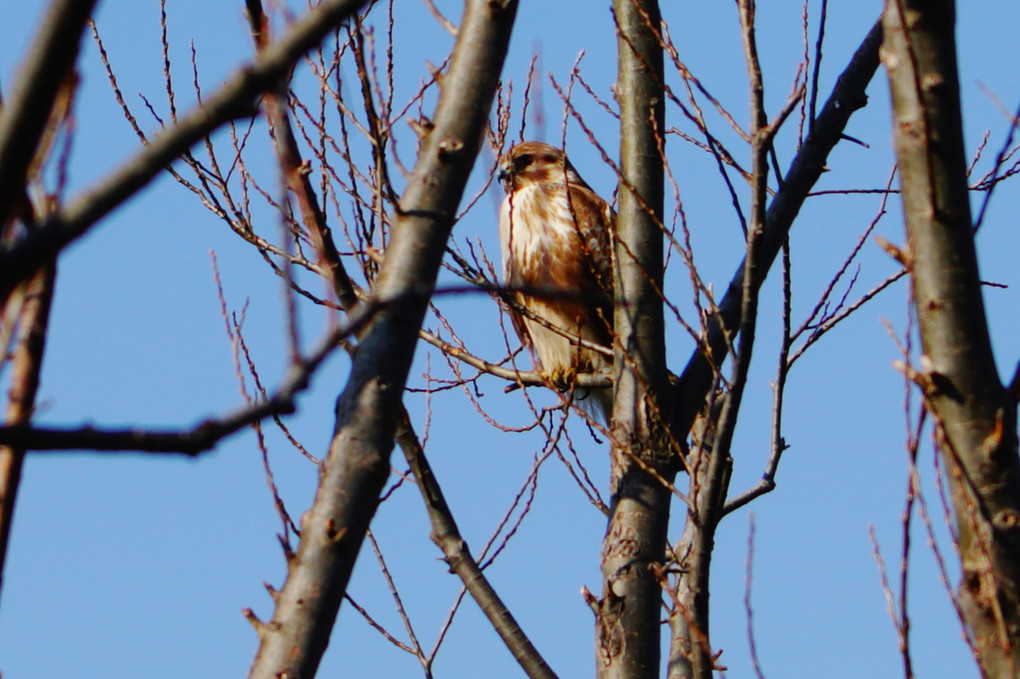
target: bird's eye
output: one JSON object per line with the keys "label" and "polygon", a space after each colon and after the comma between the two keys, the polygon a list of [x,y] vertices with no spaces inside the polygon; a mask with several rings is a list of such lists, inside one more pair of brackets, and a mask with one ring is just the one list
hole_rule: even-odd
{"label": "bird's eye", "polygon": [[514,165],[516,170],[520,170],[528,166],[532,163],[533,159],[532,155],[528,154],[522,154],[515,159]]}

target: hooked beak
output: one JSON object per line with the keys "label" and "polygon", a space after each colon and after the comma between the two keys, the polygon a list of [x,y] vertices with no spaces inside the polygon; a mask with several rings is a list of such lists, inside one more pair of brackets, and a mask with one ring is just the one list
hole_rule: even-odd
{"label": "hooked beak", "polygon": [[510,168],[508,163],[500,163],[497,174],[498,181],[503,185],[504,189],[509,190],[511,185],[512,179]]}

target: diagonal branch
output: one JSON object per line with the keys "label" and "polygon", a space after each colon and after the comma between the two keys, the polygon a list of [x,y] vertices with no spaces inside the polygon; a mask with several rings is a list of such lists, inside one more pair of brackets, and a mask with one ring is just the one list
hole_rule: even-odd
{"label": "diagonal branch", "polygon": [[[272,129],[278,161],[284,182],[296,201],[303,226],[312,238],[320,258],[320,263],[329,273],[328,277],[343,309],[349,311],[357,304],[357,297],[355,287],[342,263],[324,213],[319,206],[311,181],[310,173],[304,164],[288,113],[287,100],[288,83],[282,81],[279,87],[266,93],[263,104]],[[262,9],[261,0],[247,0],[247,7],[258,54],[264,54],[271,48],[269,22]]]}
{"label": "diagonal branch", "polygon": [[[867,104],[866,89],[878,67],[879,61],[878,52],[882,39],[881,25],[875,24],[841,75],[805,141],[793,161],[783,183],[770,204],[761,236],[758,284],[763,282],[808,194],[823,171],[829,153],[840,140],[852,114]],[[745,263],[741,262],[719,306],[718,314],[711,319],[702,343],[694,352],[673,389],[674,397],[679,404],[672,424],[674,433],[689,431],[712,386],[715,366],[721,365],[728,352],[727,337],[738,330],[744,290]]]}
{"label": "diagonal branch", "polygon": [[[402,408],[394,439],[402,450],[414,475],[426,505],[432,527],[433,539],[442,550],[452,571],[457,574],[520,664],[531,677],[549,679],[556,677],[524,633],[480,569],[462,537],[412,426],[406,410]],[[309,176],[304,167],[282,93],[272,92],[266,96],[264,105],[273,128],[277,154],[285,182],[294,197],[305,228],[311,234],[320,258],[320,263],[329,274],[330,281],[342,308],[349,313],[358,303],[358,294],[342,263],[323,212],[319,207]],[[257,48],[261,50],[268,44],[269,27],[260,0],[246,0]],[[421,330],[422,338],[432,341],[449,353],[457,349]],[[460,359],[475,365],[466,353],[457,353]],[[507,370],[484,363],[492,370]],[[535,376],[536,383],[541,384],[540,376]],[[511,380],[516,376],[502,375]]]}
{"label": "diagonal branch", "polygon": [[463,191],[477,155],[508,46],[517,3],[468,0],[449,68],[444,76],[432,131],[423,139],[419,156],[399,205],[389,247],[371,296],[386,303],[362,337],[347,385],[338,400],[334,438],[322,466],[316,499],[302,519],[302,535],[298,552],[289,560],[287,580],[277,596],[272,621],[256,624],[261,643],[249,676],[261,679],[284,676],[313,677],[325,651],[349,578],[390,469],[389,456],[402,410],[402,396],[418,335]]}
{"label": "diagonal branch", "polygon": [[554,679],[555,675],[524,633],[515,619],[486,578],[462,536],[405,412],[397,426],[396,439],[413,473],[427,508],[432,528],[432,540],[439,546],[450,569],[460,577],[467,589],[523,669],[530,678]]}
{"label": "diagonal branch", "polygon": [[296,396],[308,387],[311,377],[351,330],[351,326],[346,326],[329,334],[308,358],[293,366],[283,385],[266,400],[218,419],[208,419],[188,430],[108,429],[90,426],[75,428],[41,428],[18,423],[0,427],[0,446],[8,446],[35,451],[61,451],[76,450],[167,453],[177,453],[194,456],[210,450],[222,439],[266,418],[294,412]]}
{"label": "diagonal branch", "polygon": [[366,0],[326,0],[307,13],[285,36],[262,51],[254,62],[244,67],[192,112],[180,118],[176,124],[152,138],[147,146],[107,177],[89,189],[0,256],[0,300],[5,300],[15,286],[45,262],[51,260],[67,245],[83,235],[101,219],[144,186],[178,157],[217,128],[231,120],[255,114],[256,98],[265,91],[273,89],[303,55],[332,33],[336,27],[360,9]]}
{"label": "diagonal branch", "polygon": [[[22,191],[31,165],[48,124],[61,87],[72,70],[78,54],[81,37],[96,0],[54,0],[45,15],[10,96],[0,111],[0,224],[6,223],[23,195]],[[44,262],[40,260],[25,275]],[[8,290],[0,297],[6,300]]]}

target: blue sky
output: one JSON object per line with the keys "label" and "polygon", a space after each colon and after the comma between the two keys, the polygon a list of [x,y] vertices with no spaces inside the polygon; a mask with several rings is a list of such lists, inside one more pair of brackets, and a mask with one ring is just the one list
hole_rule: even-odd
{"label": "blue sky", "polygon": [[[281,586],[286,568],[274,535],[280,528],[254,436],[247,431],[197,461],[133,455],[43,454],[27,460],[0,604],[0,669],[6,678],[236,676],[245,672],[257,647],[254,632],[240,612],[249,606],[265,619],[273,611],[262,582]],[[779,470],[778,489],[723,522],[713,565],[713,639],[732,678],[750,675],[744,596],[750,511],[757,522],[752,599],[759,658],[768,677],[896,676],[902,667],[867,532],[873,526],[891,574],[898,568],[906,472],[903,382],[890,365],[899,355],[882,319],[904,336],[907,296],[902,283],[888,291],[810,350],[789,377],[785,437],[791,446]],[[38,415],[47,424],[186,425],[241,404],[209,258],[216,252],[229,307],[247,307],[245,334],[265,383],[278,384],[287,359],[281,286],[259,257],[168,176],[164,175],[62,256]],[[555,456],[542,464],[531,510],[488,573],[525,630],[561,677],[593,675],[593,619],[578,591],[600,588],[598,561],[604,523]],[[526,480],[544,440],[536,433],[504,433],[489,426],[460,390],[406,399],[447,498],[472,549],[484,545]],[[504,77],[515,82],[513,130],[519,126],[520,96],[533,52],[541,51],[540,68],[564,83],[581,50],[584,79],[606,100],[615,75],[615,43],[608,6],[562,2],[522,4]],[[1015,35],[1020,7],[981,0],[962,8],[958,33],[969,156],[989,129],[992,137],[977,172],[987,170],[1008,125],[994,98],[1013,109],[1018,91]],[[416,490],[405,485],[381,506],[373,529],[422,644],[430,649],[460,588],[428,538],[428,523]],[[846,253],[880,208],[879,195],[813,197],[793,229],[794,324],[803,318]],[[747,88],[735,8],[729,3],[689,3],[665,12],[683,61],[743,125],[747,118]],[[740,257],[740,230],[710,157],[673,137],[668,148],[703,277],[722,291]],[[169,26],[179,108],[190,106],[190,40],[195,46],[202,86],[212,89],[251,54],[241,4],[169,0]],[[976,677],[918,519],[914,522],[910,607],[916,676]],[[123,89],[147,130],[155,128],[137,94],[164,111],[158,4],[101,2],[96,18]],[[137,141],[114,102],[92,41],[85,40],[80,67],[83,80],[70,178],[72,192],[90,185],[137,149]],[[774,275],[764,289],[755,362],[734,450],[733,492],[754,484],[767,456],[771,389],[779,338],[779,291]],[[1010,229],[1017,202],[1008,188],[997,193],[979,240],[983,278],[1011,286],[985,293],[1001,372],[1009,376],[1016,360],[1016,270]],[[869,90],[871,104],[853,118],[847,132],[869,145],[841,144],[833,153],[818,189],[881,188],[891,168],[888,97],[881,70]],[[319,676],[420,677],[416,659],[393,648],[346,603]],[[450,629],[434,669],[442,677],[513,677],[521,674],[474,604],[465,600]],[[786,100],[802,52],[800,3],[762,3],[758,33],[770,114]],[[441,62],[451,42],[418,2],[396,8],[397,102],[407,99],[427,72],[423,61]],[[339,355],[326,364],[288,424],[313,454],[323,455],[331,433],[333,401],[346,380],[347,360]],[[820,100],[880,12],[879,3],[831,2]],[[440,308],[478,355],[498,359],[504,346],[495,303],[482,295],[440,299]],[[270,430],[267,443],[280,491],[296,519],[314,493],[317,470]],[[350,587],[351,596],[401,639],[407,638],[379,569],[367,544]],[[0,45],[0,84],[6,92],[41,10],[32,3],[2,3],[8,36]],[[587,181],[605,196],[613,192],[614,176],[573,123],[567,129],[567,151]],[[457,226],[454,238],[497,252],[494,202],[486,196]],[[480,381],[482,406],[505,423],[520,426],[529,420],[520,392],[506,395],[497,379]],[[575,425],[570,433],[597,486],[606,493],[606,450]],[[871,240],[863,248],[857,295],[895,270]],[[617,135],[610,117],[576,91],[577,102],[599,140],[615,155]],[[930,444],[925,445],[920,466],[942,548],[956,571],[934,488]],[[563,113],[548,83],[542,90],[547,140],[558,144]],[[420,348],[410,385],[423,388],[425,370],[448,376],[442,356]],[[670,366],[679,371],[693,348],[675,322],[668,331]],[[306,348],[327,324],[323,311],[306,305],[300,315]],[[689,312],[690,287],[678,259],[668,278],[676,302]],[[895,199],[876,230],[894,243],[903,241]],[[748,153],[717,118],[710,123],[745,165]],[[273,166],[256,149],[252,167],[273,187]],[[781,165],[793,158],[793,136],[785,133],[778,144]],[[273,215],[263,210],[258,228],[274,237]],[[673,107],[668,124],[692,131]],[[531,389],[535,402],[550,405],[553,397]],[[460,5],[442,2],[443,11],[455,19]],[[413,147],[404,130],[403,161]],[[467,194],[482,186],[478,171]]]}

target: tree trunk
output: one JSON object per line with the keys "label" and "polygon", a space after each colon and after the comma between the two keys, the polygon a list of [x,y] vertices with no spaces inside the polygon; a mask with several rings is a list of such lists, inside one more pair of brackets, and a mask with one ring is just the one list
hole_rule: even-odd
{"label": "tree trunk", "polygon": [[615,291],[614,404],[612,420],[611,514],[602,554],[603,592],[597,612],[597,645],[598,675],[603,678],[658,677],[662,588],[655,570],[664,562],[671,494],[661,479],[672,479],[671,451],[663,434],[665,418],[659,409],[665,389],[666,372],[662,303],[663,233],[663,143],[664,115],[662,47],[655,33],[661,22],[656,0],[615,0],[614,9],[618,33],[619,70],[617,95],[621,112],[621,185],[614,260]]}
{"label": "tree trunk", "polygon": [[958,596],[975,643],[984,677],[1017,677],[1020,664],[1020,470],[1017,453],[1016,398],[1001,383],[996,370],[983,304],[968,194],[955,42],[955,8],[951,1],[890,0],[885,9],[883,59],[889,74],[894,112],[894,143],[899,163],[908,246],[902,257],[909,267],[923,350],[918,372],[908,371],[922,388],[936,425],[937,440],[949,477],[963,572]]}

